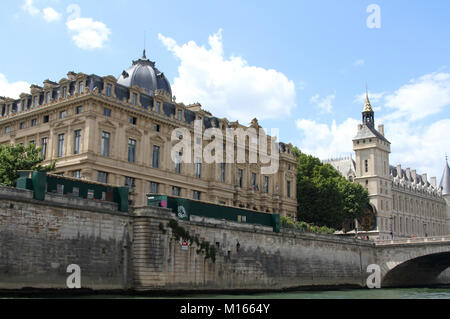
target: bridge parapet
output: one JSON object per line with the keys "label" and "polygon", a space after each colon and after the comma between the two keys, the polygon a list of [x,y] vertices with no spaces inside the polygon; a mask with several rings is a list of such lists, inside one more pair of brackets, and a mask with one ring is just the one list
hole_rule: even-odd
{"label": "bridge parapet", "polygon": [[406,238],[391,240],[379,240],[375,241],[376,246],[402,245],[412,244],[429,243],[439,243],[446,242],[450,243],[450,236],[436,236],[434,237],[430,237],[410,238]]}

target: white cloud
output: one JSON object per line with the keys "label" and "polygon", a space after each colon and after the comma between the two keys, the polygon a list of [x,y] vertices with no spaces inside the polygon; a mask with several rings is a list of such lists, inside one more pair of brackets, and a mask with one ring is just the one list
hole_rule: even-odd
{"label": "white cloud", "polygon": [[52,8],[50,7],[43,9],[43,16],[46,21],[49,22],[57,21],[61,19],[61,14]]}
{"label": "white cloud", "polygon": [[178,100],[187,104],[199,102],[208,110],[218,117],[227,117],[230,121],[238,120],[242,123],[246,124],[256,116],[260,119],[281,118],[288,116],[295,105],[295,84],[279,71],[249,65],[247,61],[238,56],[225,57],[223,48],[222,35],[222,29],[208,38],[209,48],[197,45],[193,40],[179,46],[174,39],[159,34],[159,40],[181,61],[178,70],[178,76],[174,80],[172,88]]}
{"label": "white cloud", "polygon": [[95,21],[91,18],[83,18],[79,17],[74,19],[66,21],[66,26],[71,32],[76,33],[71,37],[77,46],[82,49],[89,50],[103,48],[111,33],[108,27],[104,23],[97,21]]}
{"label": "white cloud", "polygon": [[22,9],[23,10],[27,12],[31,15],[34,16],[40,13],[40,10],[34,6],[34,0],[25,0],[25,1],[21,7]]}
{"label": "white cloud", "polygon": [[318,123],[314,120],[300,119],[296,120],[296,126],[303,134],[298,146],[302,152],[313,155],[322,159],[328,159],[343,154],[348,154],[352,152],[352,139],[355,137],[358,120],[352,118],[348,118],[342,123],[338,125],[334,119],[330,127],[328,124]]}
{"label": "white cloud", "polygon": [[336,96],[337,95],[333,94],[327,96],[323,98],[321,98],[319,94],[317,94],[312,97],[311,96],[310,102],[315,104],[317,107],[323,111],[330,113],[332,112],[332,107],[333,109],[332,103]]}
{"label": "white cloud", "polygon": [[0,73],[0,96],[3,96],[12,98],[17,99],[21,93],[25,92],[29,92],[30,88],[30,84],[25,82],[20,81],[11,83],[9,83],[7,79],[4,75]]}
{"label": "white cloud", "polygon": [[416,121],[438,113],[450,105],[450,73],[433,73],[422,76],[418,79],[414,79],[385,98],[385,105],[394,111],[385,118],[389,119],[398,119],[402,118],[408,121]]}
{"label": "white cloud", "polygon": [[359,66],[363,66],[365,64],[365,60],[363,59],[359,59],[355,61],[354,61],[353,65],[357,67]]}

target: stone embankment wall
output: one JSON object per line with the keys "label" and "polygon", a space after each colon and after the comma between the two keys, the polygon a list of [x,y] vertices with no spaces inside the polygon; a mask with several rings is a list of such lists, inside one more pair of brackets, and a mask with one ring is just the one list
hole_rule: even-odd
{"label": "stone embankment wall", "polygon": [[284,231],[278,234],[273,232],[271,228],[261,227],[203,218],[193,216],[190,222],[177,222],[193,236],[198,235],[201,240],[208,242],[216,247],[216,259],[214,263],[210,258],[205,260],[205,254],[197,252],[198,248],[196,243],[184,250],[181,245],[175,238],[172,229],[167,223],[176,216],[168,210],[148,207],[135,209],[133,253],[134,287],[139,290],[274,290],[311,286],[332,286],[341,285],[364,286],[368,275],[366,271],[368,265],[376,262],[376,253],[372,243],[353,239],[338,238],[331,236]]}
{"label": "stone embankment wall", "polygon": [[32,191],[0,187],[0,289],[42,288],[61,289],[67,288],[66,281],[70,274],[66,272],[69,264],[76,264],[81,267],[81,287],[101,290],[118,289],[126,289],[131,287],[132,277],[130,261],[131,257],[132,219],[130,214],[118,213],[116,204],[52,194],[47,193],[45,202],[34,200]]}
{"label": "stone embankment wall", "polygon": [[[118,212],[118,204],[46,193],[45,201],[34,200],[32,192],[27,190],[0,187],[0,289],[42,288],[65,289],[68,276],[67,267],[73,263],[81,267],[81,287],[95,290],[212,291],[277,290],[310,286],[366,286],[367,266],[381,261],[381,249],[371,242],[333,236],[304,233],[282,229],[281,233],[274,233],[272,228],[191,216],[191,221],[179,221],[169,209],[153,207],[134,208],[128,213]],[[176,238],[173,223],[176,219],[182,229],[215,247],[215,263],[211,258],[205,259],[205,252],[199,252],[196,242],[184,248]],[[449,270],[440,277],[440,282],[449,278]]]}

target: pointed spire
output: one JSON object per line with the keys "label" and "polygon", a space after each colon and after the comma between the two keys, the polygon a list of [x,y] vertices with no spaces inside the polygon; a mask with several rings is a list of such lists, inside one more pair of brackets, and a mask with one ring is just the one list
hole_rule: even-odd
{"label": "pointed spire", "polygon": [[446,163],[444,169],[443,175],[439,186],[442,190],[442,194],[445,195],[450,195],[450,169],[448,163],[448,158],[446,154]]}
{"label": "pointed spire", "polygon": [[373,112],[373,110],[370,103],[368,92],[367,83],[366,84],[366,98],[365,105],[363,111],[364,112]]}
{"label": "pointed spire", "polygon": [[146,60],[147,59],[146,55],[146,51],[144,48],[143,53],[142,59]]}

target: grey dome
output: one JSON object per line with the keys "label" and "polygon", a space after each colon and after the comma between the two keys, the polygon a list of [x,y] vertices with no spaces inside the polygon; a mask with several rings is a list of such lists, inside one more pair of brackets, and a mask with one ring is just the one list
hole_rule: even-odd
{"label": "grey dome", "polygon": [[148,94],[153,95],[156,90],[165,90],[172,98],[172,93],[170,84],[166,77],[155,67],[155,63],[147,59],[144,50],[143,57],[137,61],[133,61],[132,66],[127,70],[122,72],[118,79],[118,83],[128,87],[137,86],[144,89]]}

